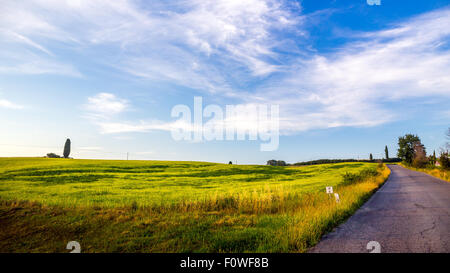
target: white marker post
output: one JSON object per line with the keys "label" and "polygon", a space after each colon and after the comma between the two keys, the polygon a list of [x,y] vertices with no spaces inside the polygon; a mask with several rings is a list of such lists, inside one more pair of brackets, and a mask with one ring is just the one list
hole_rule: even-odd
{"label": "white marker post", "polygon": [[338,193],[335,193],[334,193],[333,188],[334,187],[328,186],[330,187],[326,187],[326,192],[331,198],[331,194],[333,194],[333,192],[337,203],[340,203],[340,198]]}
{"label": "white marker post", "polygon": [[334,193],[335,198],[337,203],[340,203],[340,198],[338,193]]}

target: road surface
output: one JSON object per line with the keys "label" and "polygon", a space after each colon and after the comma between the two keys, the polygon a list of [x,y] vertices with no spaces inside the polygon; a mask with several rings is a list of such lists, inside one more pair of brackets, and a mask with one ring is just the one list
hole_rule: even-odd
{"label": "road surface", "polygon": [[340,226],[334,231],[323,237],[321,242],[309,251],[315,253],[368,253],[367,245],[371,240],[379,243],[382,253],[409,253],[450,252],[450,183],[419,172],[412,171],[396,165],[388,165],[392,172],[387,182],[345,223]]}

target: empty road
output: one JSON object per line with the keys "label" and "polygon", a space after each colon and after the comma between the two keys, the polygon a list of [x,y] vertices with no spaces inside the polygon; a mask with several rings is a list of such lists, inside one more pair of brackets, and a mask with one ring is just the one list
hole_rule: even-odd
{"label": "empty road", "polygon": [[412,171],[396,165],[390,165],[391,175],[387,182],[346,222],[340,226],[334,231],[323,237],[321,242],[309,252],[316,253],[357,253],[361,252],[368,253],[367,246],[368,242],[375,241],[380,244],[382,253],[409,253],[450,252],[450,183],[419,172]]}

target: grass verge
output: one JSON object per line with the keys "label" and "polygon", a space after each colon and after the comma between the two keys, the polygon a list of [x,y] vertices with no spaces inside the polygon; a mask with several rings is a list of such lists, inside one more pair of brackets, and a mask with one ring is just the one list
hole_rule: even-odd
{"label": "grass verge", "polygon": [[422,172],[430,175],[448,182],[450,182],[450,170],[447,170],[439,168],[415,168],[411,166],[408,166],[402,163],[401,166],[412,170]]}

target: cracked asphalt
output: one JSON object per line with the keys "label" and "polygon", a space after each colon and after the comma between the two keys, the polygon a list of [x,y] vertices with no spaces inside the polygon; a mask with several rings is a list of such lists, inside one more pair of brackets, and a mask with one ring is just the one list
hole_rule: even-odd
{"label": "cracked asphalt", "polygon": [[371,240],[380,243],[382,253],[450,253],[450,183],[419,172],[412,171],[396,165],[389,165],[391,175],[387,182],[346,222],[322,238],[321,242],[309,251],[313,253],[368,253],[367,245]]}

